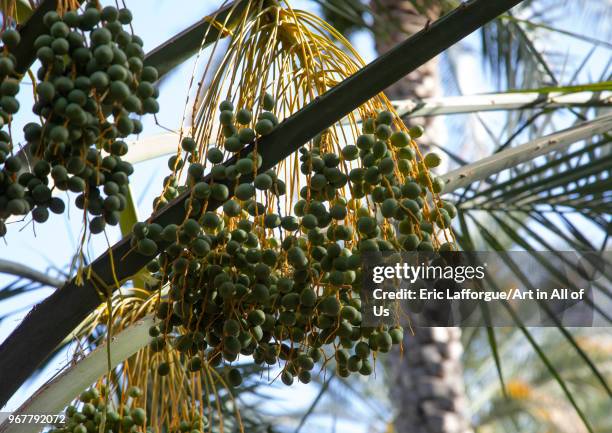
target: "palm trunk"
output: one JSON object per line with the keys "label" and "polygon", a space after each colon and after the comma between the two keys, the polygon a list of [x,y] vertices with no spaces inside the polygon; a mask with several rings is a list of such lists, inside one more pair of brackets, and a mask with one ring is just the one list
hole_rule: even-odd
{"label": "palm trunk", "polygon": [[[428,4],[427,17],[414,7],[415,0],[371,0],[372,9],[377,13],[377,17],[385,21],[386,25],[382,23],[378,26],[375,41],[378,54],[384,53],[411,35],[417,32],[439,17],[439,9],[432,6],[432,0],[415,1],[419,3]],[[439,58],[436,57],[387,89],[384,93],[391,99],[414,99],[418,100],[427,98],[438,97],[442,95],[439,70]],[[433,144],[440,140],[443,133],[443,127],[438,118],[434,116],[420,119],[420,123],[425,127],[425,135],[418,140],[423,150],[427,150]]]}
{"label": "palm trunk", "polygon": [[[466,399],[462,373],[461,356],[463,350],[460,328],[416,328],[414,336],[405,331],[402,353],[395,351],[388,357],[386,367],[389,373],[391,400],[396,408],[394,425],[396,433],[468,433],[472,432],[465,410]],[[392,20],[401,30],[386,25],[389,34],[376,36],[377,51],[382,54],[408,36],[420,30],[439,15],[439,9],[428,6],[428,18],[413,6],[414,0],[371,0],[373,8],[384,21]],[[442,92],[437,57],[387,89],[385,93],[390,99],[420,99],[440,96]],[[423,118],[425,134],[419,141],[424,152],[443,135],[443,127],[436,117]]]}

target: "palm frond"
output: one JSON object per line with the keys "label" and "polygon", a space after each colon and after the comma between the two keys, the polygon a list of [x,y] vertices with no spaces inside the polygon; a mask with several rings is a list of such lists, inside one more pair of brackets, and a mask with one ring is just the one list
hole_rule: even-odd
{"label": "palm frond", "polygon": [[[41,272],[37,270],[20,263],[4,259],[0,259],[0,273],[12,275],[21,278],[26,279],[39,284],[53,288],[59,288],[64,284],[65,280],[54,277],[45,272]],[[0,297],[1,300],[4,297]]]}

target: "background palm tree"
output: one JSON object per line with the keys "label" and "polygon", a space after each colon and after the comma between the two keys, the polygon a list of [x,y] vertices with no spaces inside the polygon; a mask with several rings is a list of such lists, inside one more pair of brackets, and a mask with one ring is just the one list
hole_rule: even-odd
{"label": "background palm tree", "polygon": [[[465,407],[466,400],[461,361],[463,347],[461,341],[461,329],[457,327],[442,328],[417,328],[414,336],[409,332],[404,333],[403,352],[394,351],[386,361],[391,399],[395,408],[394,428],[397,433],[468,433],[472,431]],[[383,27],[382,17],[393,20],[397,27],[375,33],[376,48],[379,54],[383,54],[407,37],[420,31],[431,21],[439,18],[442,8],[437,2],[416,2],[404,0],[372,0],[370,4],[378,19],[374,21],[377,28]],[[436,57],[384,91],[391,100],[411,99],[420,100],[441,96],[440,59]],[[424,118],[425,135],[421,139],[426,151],[436,143],[440,144],[443,125],[438,117]]]}

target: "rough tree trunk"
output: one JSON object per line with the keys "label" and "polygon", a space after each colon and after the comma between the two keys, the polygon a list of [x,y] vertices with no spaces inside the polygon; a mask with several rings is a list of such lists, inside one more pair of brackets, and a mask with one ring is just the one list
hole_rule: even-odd
{"label": "rough tree trunk", "polygon": [[[462,331],[458,328],[416,328],[414,337],[405,332],[404,352],[394,351],[387,359],[386,367],[389,371],[392,401],[396,409],[394,425],[396,433],[472,433],[465,409],[466,399],[462,373],[461,356],[463,348],[460,339]],[[376,40],[377,51],[381,54],[410,35],[422,29],[429,19],[434,20],[440,12],[429,3],[426,17],[407,0],[371,0],[372,7],[384,21],[393,20],[400,26],[402,31],[392,27],[380,23],[378,29],[387,34],[378,36]],[[385,91],[386,95],[392,99],[414,98],[418,99],[438,96],[442,93],[437,57]],[[424,152],[444,133],[439,121],[433,118],[420,119],[427,132],[419,141]]]}

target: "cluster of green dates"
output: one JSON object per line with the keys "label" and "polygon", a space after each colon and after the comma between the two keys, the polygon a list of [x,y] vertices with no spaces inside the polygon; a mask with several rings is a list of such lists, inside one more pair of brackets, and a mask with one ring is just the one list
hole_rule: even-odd
{"label": "cluster of green dates", "polygon": [[[431,152],[419,162],[414,149],[410,146],[412,138],[420,137],[424,131],[418,126],[410,129],[410,133],[393,130],[393,114],[387,111],[380,111],[375,118],[366,119],[363,124],[363,134],[359,136],[354,145],[345,146],[341,152],[343,161],[359,161],[359,166],[351,169],[346,176],[350,185],[351,199],[348,208],[353,211],[356,222],[355,228],[359,236],[359,252],[374,251],[434,251],[436,248],[432,238],[435,234],[435,226],[442,230],[450,228],[452,219],[458,214],[452,202],[441,200],[435,197],[444,189],[444,181],[429,171],[441,163],[440,155]],[[345,200],[333,198],[331,191],[339,177],[344,183],[344,175],[336,168],[340,161],[334,153],[322,153],[315,148],[311,151],[303,151],[301,171],[311,177],[310,188],[305,186],[300,193],[302,199],[296,206],[296,214],[303,218],[312,213],[312,204],[305,201],[308,194],[312,196],[313,180],[321,191],[314,196],[321,201],[328,200],[331,206],[330,213],[344,215],[347,208]],[[454,243],[443,243],[437,247],[442,251],[455,249]],[[426,210],[425,205],[429,192],[433,197],[434,206]],[[368,206],[358,205],[355,200],[368,199]],[[314,215],[318,221],[321,215]]]}
{"label": "cluster of green dates", "polygon": [[13,155],[14,146],[8,129],[12,116],[18,112],[20,104],[17,98],[20,88],[19,80],[16,71],[17,59],[12,53],[18,46],[20,42],[20,35],[15,29],[6,29],[2,34],[3,49],[0,55],[0,237],[5,236],[7,229],[4,220],[13,214],[24,214],[31,209],[31,203],[22,199],[24,195],[23,186],[13,181],[21,168],[20,159]]}
{"label": "cluster of green dates", "polygon": [[[113,401],[109,397],[109,406],[107,406],[104,394],[106,390],[103,385],[100,392],[96,386],[83,391],[73,405],[68,406],[65,410],[65,421],[49,431],[49,433],[93,433],[98,432],[113,433],[142,432],[146,431],[147,419],[146,411],[141,407],[136,406],[136,402],[144,396],[139,387],[130,387],[127,391],[127,400],[116,409],[111,406]],[[104,429],[100,430],[103,423]]]}
{"label": "cluster of green dates", "polygon": [[[121,211],[126,207],[127,184],[134,168],[121,158],[129,149],[123,138],[142,131],[141,115],[158,112],[158,91],[153,84],[159,77],[155,68],[143,65],[144,54],[140,38],[126,30],[132,19],[131,11],[110,6],[99,9],[97,2],[88,2],[81,11],[68,11],[62,17],[54,11],[47,12],[43,19],[44,31],[33,43],[40,66],[36,74],[35,103],[32,110],[42,121],[27,123],[22,131],[35,164],[26,168],[23,160],[17,156],[10,136],[0,130],[0,163],[4,163],[0,173],[0,237],[6,230],[2,221],[13,215],[27,215],[32,211],[33,221],[41,223],[48,219],[50,211],[61,214],[66,206],[62,199],[52,196],[52,189],[77,193],[76,206],[92,216],[89,225],[91,233],[101,233],[107,224],[117,225]],[[20,86],[10,54],[0,59],[2,124],[8,123],[19,107],[15,96]],[[3,44],[10,49],[19,43],[19,33],[9,29]]]}
{"label": "cluster of green dates", "polygon": [[[262,161],[255,151],[229,161],[227,157],[241,150],[249,142],[271,132],[278,122],[272,111],[275,99],[266,94],[261,104],[263,110],[257,119],[245,108],[235,111],[231,101],[222,101],[220,118],[225,138],[222,147],[208,147],[206,158],[211,165],[208,178],[204,178],[205,167],[197,159],[196,142],[186,137],[181,144],[189,162],[186,185],[179,186],[174,174],[166,178],[166,194],[156,199],[158,205],[190,189],[185,205],[187,217],[182,224],[162,226],[155,223],[136,223],[131,246],[143,255],[155,257],[146,267],[159,281],[153,289],[169,288],[157,307],[158,324],[150,329],[152,351],[163,353],[167,350],[179,350],[188,370],[197,371],[208,365],[214,367],[229,363],[227,378],[232,387],[240,385],[242,378],[238,369],[230,367],[239,355],[252,356],[257,364],[282,365],[281,381],[289,386],[297,380],[308,384],[315,367],[335,360],[337,374],[344,377],[354,372],[371,375],[376,354],[387,352],[404,337],[402,327],[364,327],[360,311],[361,254],[371,251],[390,251],[452,249],[452,244],[439,245],[435,239],[434,227],[447,228],[456,211],[453,205],[436,199],[439,206],[426,211],[427,194],[440,192],[439,180],[428,174],[428,169],[440,163],[439,156],[430,153],[418,164],[409,133],[393,130],[391,113],[383,112],[363,123],[364,132],[354,145],[345,146],[339,154],[326,150],[327,131],[300,152],[301,172],[308,179],[290,215],[281,215],[280,206],[272,206],[286,193],[286,186],[273,170],[260,172]],[[168,166],[174,170],[183,167],[184,159],[173,155]],[[223,202],[222,212],[209,211],[206,206],[213,201]],[[170,373],[168,362],[162,362],[156,370],[162,376]],[[348,189],[353,197],[347,201],[342,195]],[[359,167],[346,169],[358,159]]]}

